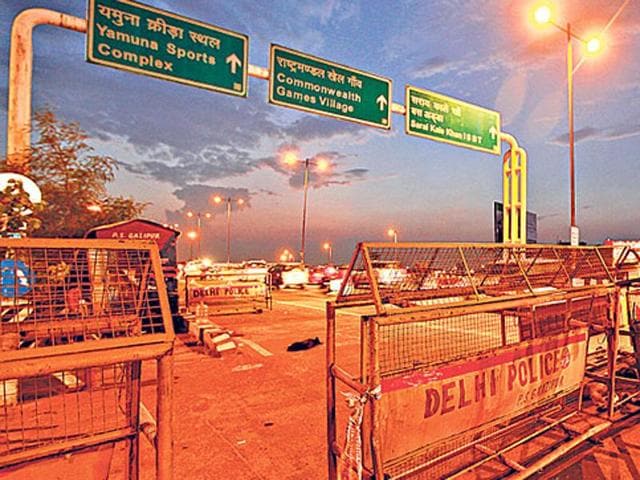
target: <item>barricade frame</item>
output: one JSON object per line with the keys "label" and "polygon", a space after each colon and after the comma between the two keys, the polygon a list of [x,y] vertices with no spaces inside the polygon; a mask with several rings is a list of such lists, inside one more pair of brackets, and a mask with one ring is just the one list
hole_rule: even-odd
{"label": "barricade frame", "polygon": [[[336,300],[327,304],[327,435],[329,480],[338,478],[339,460],[345,453],[338,441],[337,402],[338,384],[346,388],[365,402],[365,422],[360,434],[365,473],[371,478],[382,478],[385,473],[385,463],[380,454],[379,412],[377,408],[381,382],[379,342],[379,326],[399,321],[415,322],[417,318],[428,319],[486,311],[490,309],[529,308],[554,302],[565,301],[570,312],[574,302],[579,302],[588,296],[608,299],[607,320],[593,322],[590,317],[585,321],[575,320],[570,314],[565,318],[570,329],[580,328],[592,335],[605,332],[607,340],[606,384],[609,392],[606,416],[595,425],[582,432],[576,433],[553,453],[535,461],[530,465],[522,465],[512,461],[501,451],[485,451],[488,459],[498,459],[516,473],[513,478],[525,478],[546,465],[571,448],[606,429],[620,416],[618,409],[639,393],[616,402],[616,368],[621,330],[621,298],[631,286],[621,284],[619,278],[626,278],[620,271],[621,262],[629,256],[628,252],[607,264],[605,257],[611,259],[611,249],[607,247],[517,246],[474,244],[433,244],[413,243],[409,244],[363,243],[358,245],[350,263],[347,278],[353,278],[354,272],[365,270],[370,291],[365,295],[353,295],[348,289],[348,279],[343,284]],[[603,281],[575,286],[569,274],[564,288],[551,291],[539,290],[526,280],[528,269],[518,266],[526,287],[517,292],[507,292],[497,297],[481,296],[475,287],[464,297],[447,304],[411,305],[412,296],[422,302],[426,297],[418,292],[408,292],[395,298],[378,285],[371,258],[371,249],[453,248],[458,250],[470,247],[475,248],[502,249],[517,258],[523,252],[532,255],[540,255],[540,249],[551,249],[558,259],[588,255],[597,260],[598,277]],[[360,371],[355,375],[341,367],[337,360],[336,339],[339,335],[337,316],[339,309],[374,306],[376,314],[360,316]],[[589,378],[595,378],[594,374],[587,374],[579,386],[577,404],[574,411],[556,420],[542,412],[537,416],[547,424],[540,429],[542,433],[559,426],[567,428],[564,423],[582,410],[582,391]],[[407,478],[410,472],[392,478]],[[482,445],[474,442],[475,449],[483,449]],[[636,342],[640,345],[640,337],[635,335]],[[547,404],[556,404],[555,399]]]}
{"label": "barricade frame", "polygon": [[[127,388],[126,412],[128,427],[102,434],[74,438],[32,448],[0,457],[0,468],[14,467],[42,459],[54,457],[107,443],[127,442],[129,463],[126,472],[127,479],[137,479],[139,474],[139,439],[141,431],[139,405],[141,365],[143,361],[155,361],[157,370],[156,435],[154,440],[156,473],[156,478],[163,480],[173,479],[173,441],[172,414],[173,392],[173,349],[175,337],[158,248],[153,241],[36,238],[0,239],[0,249],[6,252],[37,250],[47,251],[62,250],[101,250],[113,252],[124,251],[143,252],[149,268],[142,273],[155,282],[160,319],[157,329],[149,333],[135,335],[49,345],[39,348],[0,350],[0,381],[46,376],[58,372],[115,368],[119,365],[128,372],[132,387]],[[140,286],[140,292],[147,292],[145,283]]]}
{"label": "barricade frame", "polygon": [[[187,311],[193,312],[200,304],[207,305],[207,316],[226,315],[242,313],[261,313],[265,310],[272,310],[272,300],[269,273],[262,274],[246,273],[231,271],[221,271],[184,276],[185,307]],[[205,280],[214,279],[221,281],[217,284],[211,284],[211,288],[217,287],[230,288],[235,280],[235,286],[250,287],[257,284],[264,288],[264,295],[252,296],[245,298],[229,295],[228,299],[211,302],[204,300],[199,301],[193,298],[190,281]]]}

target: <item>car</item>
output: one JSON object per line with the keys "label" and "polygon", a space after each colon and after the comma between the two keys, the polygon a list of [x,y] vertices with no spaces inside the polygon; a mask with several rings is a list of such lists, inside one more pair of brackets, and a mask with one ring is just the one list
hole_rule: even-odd
{"label": "car", "polygon": [[285,268],[281,273],[282,282],[281,287],[284,288],[296,286],[300,288],[304,288],[309,281],[309,270],[301,265],[294,265]]}
{"label": "car", "polygon": [[326,267],[323,265],[317,265],[319,266],[309,267],[309,278],[308,283],[311,285],[323,286],[327,280],[326,277]]}
{"label": "car", "polygon": [[270,277],[270,283],[272,287],[279,288],[283,288],[295,286],[302,288],[309,282],[309,270],[298,263],[280,263],[271,266],[268,270]]}

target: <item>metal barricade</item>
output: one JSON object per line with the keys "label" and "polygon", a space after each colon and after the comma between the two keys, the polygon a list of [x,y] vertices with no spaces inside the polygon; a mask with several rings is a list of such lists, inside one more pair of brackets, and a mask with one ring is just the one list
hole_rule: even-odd
{"label": "metal barricade", "polygon": [[260,313],[266,309],[271,309],[271,294],[269,274],[246,273],[239,270],[227,270],[216,272],[204,273],[197,275],[188,275],[184,277],[185,285],[185,304],[188,311],[195,312],[200,309],[206,309],[206,316],[242,313]]}
{"label": "metal barricade", "polygon": [[[366,478],[458,478],[470,472],[483,478],[510,476],[525,479],[569,449],[608,427],[626,399],[616,396],[616,365],[628,288],[617,282],[615,267],[604,260],[611,250],[604,247],[515,246],[470,244],[363,244],[358,245],[338,298],[327,306],[327,399],[329,479],[356,479],[362,470]],[[605,413],[585,427],[579,420],[583,408],[582,395],[586,382],[596,377],[607,387]],[[594,370],[585,378],[592,336],[604,333],[608,345],[603,377]],[[347,349],[335,340],[354,334],[354,324],[338,319],[340,308],[360,309],[359,350]],[[544,449],[533,448],[530,442],[544,438]],[[346,395],[349,404],[338,401],[339,393]],[[554,442],[544,437],[554,433]]]}
{"label": "metal barricade", "polygon": [[[0,477],[33,478],[61,467],[68,478],[107,478],[114,470],[130,479],[138,479],[140,420],[140,380],[143,360],[157,361],[156,436],[154,443],[156,454],[156,479],[172,479],[172,436],[171,425],[173,333],[170,312],[157,247],[153,242],[138,241],[36,239],[0,239],[1,290],[0,295]],[[120,465],[112,460],[118,456]]]}

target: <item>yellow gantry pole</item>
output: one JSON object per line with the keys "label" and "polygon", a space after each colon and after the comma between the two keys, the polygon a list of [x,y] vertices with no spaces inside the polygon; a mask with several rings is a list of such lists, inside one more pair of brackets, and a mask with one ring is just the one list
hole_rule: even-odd
{"label": "yellow gantry pole", "polygon": [[520,195],[520,203],[519,201],[520,209],[519,213],[520,223],[520,235],[519,233],[520,243],[525,244],[527,243],[527,154],[525,149],[519,146],[518,155],[520,163],[520,169],[519,173],[520,187],[519,191]]}
{"label": "yellow gantry pole", "polygon": [[503,243],[526,244],[526,203],[527,189],[526,185],[527,177],[527,155],[525,150],[519,146],[515,137],[508,133],[501,132],[501,140],[509,144],[510,148],[503,156]]}
{"label": "yellow gantry pole", "polygon": [[510,219],[511,217],[510,189],[511,167],[511,156],[512,151],[508,150],[503,156],[503,229],[502,227],[503,234],[502,243],[511,243]]}

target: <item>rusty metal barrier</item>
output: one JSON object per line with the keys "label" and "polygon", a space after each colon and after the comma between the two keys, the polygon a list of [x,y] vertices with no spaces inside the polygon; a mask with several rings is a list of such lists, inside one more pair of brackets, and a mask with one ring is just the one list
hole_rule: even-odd
{"label": "rusty metal barrier", "polygon": [[[359,478],[361,472],[368,478],[457,478],[470,472],[483,478],[508,476],[528,477],[586,439],[606,429],[638,393],[639,382],[619,378],[620,336],[625,334],[625,323],[638,327],[637,314],[630,323],[625,312],[638,312],[633,280],[625,284],[608,247],[517,246],[470,244],[362,244],[358,245],[337,300],[327,306],[327,375],[329,480]],[[361,314],[358,351],[340,346],[341,335],[353,335],[354,324],[338,319],[341,308],[358,309]],[[583,401],[583,395],[594,381],[604,384],[604,404]],[[600,366],[588,359],[597,354],[594,340],[603,334],[607,347]],[[585,422],[584,412],[596,413],[598,406],[604,413]],[[630,386],[624,394],[618,387],[623,380]],[[348,402],[337,401],[344,394]]]}
{"label": "rusty metal barrier", "polygon": [[[269,274],[246,273],[241,270],[230,270],[203,273],[198,275],[188,275],[184,277],[185,287],[185,305],[187,310],[193,313],[197,311],[204,316],[220,315],[251,312],[260,313],[266,309],[271,309],[272,303]],[[206,314],[199,311],[206,308]]]}
{"label": "rusty metal barrier", "polygon": [[174,336],[158,250],[154,243],[139,241],[37,239],[0,239],[0,477],[34,478],[62,470],[68,478],[106,478],[115,471],[130,479],[138,479],[138,446],[141,427],[140,379],[143,360],[157,361],[156,435],[154,442],[156,457],[156,479],[172,479],[172,352]]}

